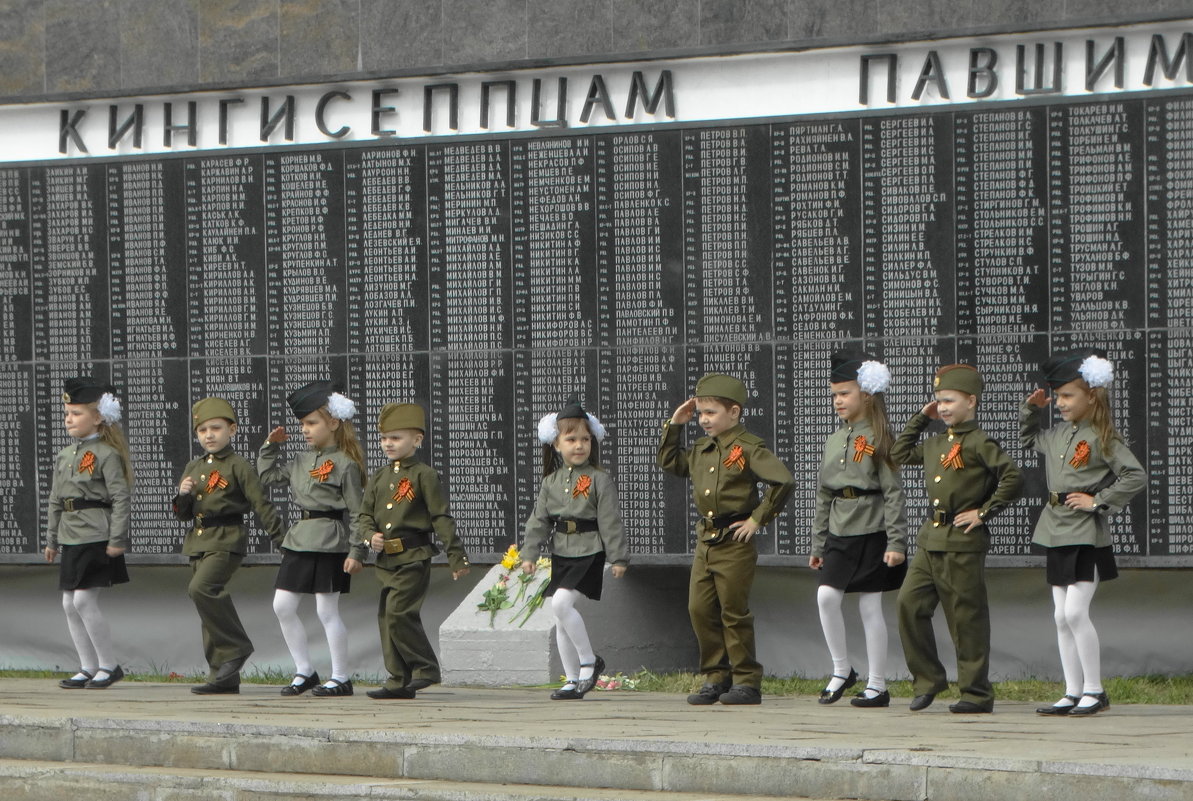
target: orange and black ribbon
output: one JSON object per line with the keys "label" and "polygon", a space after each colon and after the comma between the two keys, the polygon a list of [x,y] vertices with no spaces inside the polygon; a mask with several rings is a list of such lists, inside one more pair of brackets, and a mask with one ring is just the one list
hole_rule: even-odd
{"label": "orange and black ribbon", "polygon": [[861,462],[865,455],[873,455],[875,452],[875,447],[867,443],[865,436],[859,434],[854,441],[854,449],[853,462]]}
{"label": "orange and black ribbon", "polygon": [[78,472],[80,473],[85,472],[92,476],[93,474],[96,462],[96,456],[92,451],[88,450],[83,455],[79,465]]}
{"label": "orange and black ribbon", "polygon": [[334,470],[335,464],[332,460],[328,459],[321,465],[309,471],[309,474],[312,478],[321,483],[326,482],[328,478]]}
{"label": "orange and black ribbon", "polygon": [[213,470],[209,476],[205,490],[206,493],[210,493],[216,489],[222,489],[228,487],[228,481],[219,474],[218,470]]}
{"label": "orange and black ribbon", "polygon": [[399,482],[398,486],[392,497],[394,501],[399,503],[405,501],[412,502],[415,498],[414,490],[409,478],[403,477]]}
{"label": "orange and black ribbon", "polygon": [[947,469],[949,468],[959,470],[964,468],[964,464],[961,455],[961,443],[956,441],[952,446],[948,453],[942,456],[940,461],[942,466]]}
{"label": "orange and black ribbon", "polygon": [[575,498],[582,496],[589,497],[590,490],[592,482],[590,476],[586,474],[580,475],[572,492],[572,497]]}
{"label": "orange and black ribbon", "polygon": [[734,445],[723,463],[726,468],[736,467],[739,471],[745,469],[746,461],[743,451],[740,445]]}
{"label": "orange and black ribbon", "polygon": [[1068,463],[1073,467],[1079,469],[1088,464],[1091,453],[1091,449],[1087,441],[1083,440],[1076,445],[1073,458]]}

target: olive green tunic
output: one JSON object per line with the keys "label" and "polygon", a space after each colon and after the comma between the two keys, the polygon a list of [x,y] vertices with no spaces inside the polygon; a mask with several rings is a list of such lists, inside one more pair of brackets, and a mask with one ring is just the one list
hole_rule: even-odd
{"label": "olive green tunic", "polygon": [[[60,451],[56,457],[48,505],[46,546],[57,551],[60,544],[75,545],[105,541],[112,547],[127,549],[129,544],[130,487],[125,475],[123,461],[119,453],[96,436],[67,446]],[[94,508],[65,511],[64,499],[79,499],[111,503],[111,508]]]}
{"label": "olive green tunic", "polygon": [[[905,497],[901,478],[898,472],[863,449],[858,450],[859,436],[863,447],[871,446],[876,436],[868,419],[843,424],[826,442],[820,473],[812,531],[812,556],[822,557],[829,532],[840,537],[864,535],[883,530],[887,535],[887,551],[906,553],[906,523]],[[847,488],[862,490],[880,490],[879,494],[861,495],[855,498],[837,497],[833,491]]]}
{"label": "olive green tunic", "polygon": [[[563,557],[581,557],[604,551],[608,562],[625,565],[629,562],[626,546],[623,525],[617,502],[616,487],[611,477],[603,470],[586,463],[576,467],[561,467],[543,479],[535,507],[525,526],[523,559],[534,562],[545,542],[551,542],[553,553]],[[551,518],[566,520],[597,520],[598,531],[567,533],[554,532]],[[587,492],[576,492],[576,487],[582,476],[587,476],[591,484]]]}
{"label": "olive green tunic", "polygon": [[256,515],[258,522],[275,546],[281,544],[283,537],[282,524],[275,508],[266,495],[257,473],[249,463],[229,446],[220,451],[192,460],[185,468],[183,478],[191,477],[196,485],[191,493],[174,497],[173,507],[176,517],[183,521],[195,521],[184,542],[183,553],[191,557],[214,550],[243,554],[247,551],[248,530],[245,524],[209,526],[202,525],[202,518],[247,514],[251,509]]}
{"label": "olive green tunic", "polygon": [[[336,446],[323,449],[307,449],[290,463],[279,463],[281,444],[266,441],[258,452],[257,469],[262,482],[267,485],[288,485],[295,504],[305,511],[345,512],[346,520],[323,518],[298,519],[289,527],[281,546],[292,551],[330,553],[351,553],[352,557],[362,561],[367,557],[367,547],[358,539],[350,536],[364,496],[359,465]],[[329,473],[324,467],[329,461],[332,465]]]}
{"label": "olive green tunic", "polygon": [[[1033,542],[1045,547],[1088,545],[1100,548],[1111,545],[1108,516],[1122,509],[1147,485],[1146,473],[1130,449],[1119,439],[1114,439],[1109,456],[1103,453],[1102,441],[1087,419],[1077,423],[1058,422],[1046,430],[1041,430],[1042,408],[1025,402],[1020,407],[1021,441],[1024,448],[1039,451],[1043,456],[1048,490],[1059,493],[1080,492],[1092,495],[1097,508],[1091,511],[1076,510],[1062,504],[1053,505],[1046,499],[1034,532]],[[1074,458],[1081,443],[1084,458]]]}

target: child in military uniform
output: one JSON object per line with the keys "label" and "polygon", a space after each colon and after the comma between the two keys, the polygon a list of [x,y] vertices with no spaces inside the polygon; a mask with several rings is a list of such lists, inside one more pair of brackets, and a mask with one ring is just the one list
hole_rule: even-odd
{"label": "child in military uniform", "polygon": [[833,675],[818,699],[821,704],[834,704],[858,679],[849,661],[842,605],[845,593],[860,592],[859,607],[865,633],[869,672],[866,689],[850,701],[857,707],[888,707],[890,700],[885,674],[888,640],[881,593],[900,588],[905,574],[906,526],[905,500],[901,478],[889,454],[892,443],[883,394],[890,386],[890,373],[885,365],[860,351],[846,350],[832,354],[829,382],[834,407],[843,424],[826,442],[817,491],[809,566],[822,571],[817,596],[820,619],[833,665]]}
{"label": "child in military uniform", "polygon": [[[753,619],[748,603],[758,557],[753,535],[777,516],[794,490],[794,480],[788,468],[766,448],[762,439],[746,431],[740,420],[747,396],[743,382],[726,374],[707,374],[697,383],[695,395],[679,406],[663,427],[657,463],[665,471],[692,480],[694,500],[700,517],[689,587],[689,613],[698,642],[704,683],[699,692],[688,696],[688,704],[760,704],[762,669],[756,658]],[[697,414],[704,433],[687,451],[681,448],[682,429]],[[757,489],[758,482],[769,485],[760,500]]]}
{"label": "child in military uniform", "polygon": [[430,560],[438,551],[430,536],[434,532],[444,545],[454,580],[470,572],[466,553],[455,532],[455,525],[436,470],[418,460],[416,454],[425,437],[425,413],[420,405],[386,403],[379,416],[381,446],[390,463],[375,473],[366,486],[356,522],[359,537],[377,552],[376,568],[381,590],[378,619],[383,657],[389,676],[382,688],[366,692],[373,699],[413,699],[417,691],[440,681],[440,666],[422,624],[420,613],[430,583]]}
{"label": "child in military uniform", "polygon": [[[301,516],[289,529],[282,544],[283,557],[275,585],[274,609],[297,670],[292,682],[281,690],[283,696],[298,696],[311,688],[316,696],[349,696],[354,693],[348,666],[348,632],[339,611],[340,594],[350,591],[350,575],[360,571],[368,549],[358,541],[350,554],[351,525],[359,511],[363,490],[364,458],[351,422],[356,410],[352,401],[337,391],[331,381],[314,381],[298,389],[286,401],[299,422],[309,450],[289,465],[279,464],[280,444],[289,438],[282,425],[270,432],[258,455],[257,469],[265,485],[288,484]],[[315,594],[316,611],[323,626],[331,657],[331,678],[323,685],[312,665],[305,629],[297,611],[302,594]]]}
{"label": "child in military uniform", "polygon": [[[1121,509],[1146,486],[1146,473],[1113,425],[1107,389],[1114,379],[1113,365],[1102,352],[1088,349],[1054,355],[1043,364],[1044,380],[1054,393],[1050,399],[1041,388],[1028,395],[1021,408],[1021,440],[1024,448],[1040,451],[1044,462],[1049,496],[1036,525],[1033,543],[1047,550],[1046,578],[1052,589],[1060,655],[1066,685],[1065,696],[1053,705],[1036,709],[1042,715],[1088,716],[1107,708],[1111,705],[1101,683],[1100,644],[1088,612],[1098,583],[1117,577],[1107,515]],[[1041,431],[1042,412],[1054,398],[1063,422]]]}
{"label": "child in military uniform", "polygon": [[80,672],[58,683],[63,689],[103,689],[122,679],[125,674],[114,658],[110,628],[98,605],[99,589],[129,581],[124,556],[129,544],[130,493],[133,481],[129,449],[119,425],[121,407],[113,388],[87,377],[66,380],[63,395],[65,429],[75,441],[61,450],[56,458],[48,506],[45,560],[52,563],[61,549],[62,557],[58,582],[70,633],[80,661]]}
{"label": "child in military uniform", "polygon": [[[943,605],[956,651],[960,700],[948,708],[952,713],[989,713],[993,707],[993,690],[989,680],[990,622],[984,567],[989,542],[986,524],[997,512],[1016,501],[1021,489],[1020,472],[1000,446],[980,429],[974,419],[983,385],[981,374],[969,364],[951,364],[938,369],[934,381],[935,399],[913,416],[891,450],[896,463],[924,465],[926,488],[934,510],[917,535],[917,548],[897,601],[900,634],[915,693],[910,710],[925,710],[948,684],[945,669],[938,658],[932,618],[938,605]],[[937,418],[945,423],[948,431],[918,442],[923,431]]]}
{"label": "child in military uniform", "polygon": [[172,507],[178,520],[194,522],[183,543],[183,553],[189,557],[193,575],[187,589],[201,620],[205,656],[210,667],[206,683],[190,688],[193,693],[203,695],[239,693],[240,669],[254,650],[225,585],[241,564],[248,545],[248,531],[243,518],[250,509],[275,545],[281,544],[283,533],[280,520],[251,464],[232,450],[231,441],[237,430],[237,417],[227,400],[211,397],[200,400],[192,407],[192,423],[198,440],[206,455],[191,461],[186,467]]}
{"label": "child in military uniform", "polygon": [[581,595],[600,600],[606,557],[612,562],[611,574],[619,579],[629,563],[614,481],[599,465],[598,448],[606,433],[598,418],[584,411],[575,395],[560,412],[546,415],[539,421],[538,434],[543,446],[544,474],[536,506],[526,525],[522,569],[527,575],[534,572],[536,558],[545,542],[551,543],[551,578],[543,594],[552,597],[552,609],[556,617],[556,638],[567,683],[550,694],[552,700],[578,700],[592,689],[604,668],[604,660],[594,653],[583,619],[574,606]]}

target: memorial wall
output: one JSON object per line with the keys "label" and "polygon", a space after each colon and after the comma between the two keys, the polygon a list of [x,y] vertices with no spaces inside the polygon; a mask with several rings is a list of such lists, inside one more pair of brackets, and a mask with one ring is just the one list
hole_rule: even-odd
{"label": "memorial wall", "polygon": [[[535,422],[576,390],[611,431],[600,455],[617,482],[631,551],[636,559],[683,562],[693,546],[689,489],[654,465],[661,424],[707,370],[732,372],[752,389],[745,422],[793,469],[799,485],[785,513],[759,536],[759,551],[775,564],[805,562],[822,444],[836,424],[827,389],[828,354],[849,339],[888,362],[895,380],[887,404],[896,430],[930,398],[930,376],[940,363],[970,361],[987,374],[979,421],[1026,471],[1026,497],[991,524],[993,564],[1024,564],[1044,488],[1038,460],[1018,447],[1018,403],[1038,382],[1037,366],[1053,348],[1104,346],[1119,369],[1113,399],[1118,425],[1150,474],[1149,488],[1113,524],[1114,545],[1126,565],[1193,565],[1191,370],[1193,331],[1193,78],[1185,73],[1189,35],[1177,30],[1160,60],[1148,29],[1138,52],[1102,67],[1091,92],[1024,92],[996,100],[949,97],[946,65],[913,58],[896,102],[882,100],[883,77],[862,72],[859,102],[857,63],[875,68],[886,53],[857,58],[845,110],[739,118],[689,120],[664,108],[683,97],[683,65],[648,66],[634,125],[445,132],[290,143],[272,134],[253,146],[141,153],[120,145],[105,152],[53,116],[63,156],[0,163],[0,387],[0,561],[38,561],[53,454],[66,443],[58,397],[63,378],[90,372],[119,387],[136,468],[131,561],[178,561],[185,527],[168,510],[181,469],[196,451],[189,426],[189,404],[210,393],[228,398],[241,414],[237,449],[250,459],[272,425],[295,423],[283,399],[300,384],[330,375],[356,403],[370,471],[381,465],[374,420],[384,402],[417,401],[430,411],[424,457],[444,475],[461,537],[478,560],[519,539],[541,476]],[[927,516],[920,468],[905,469],[911,522]],[[1150,55],[1157,82],[1112,81],[1119,64],[1138,73]],[[613,98],[592,97],[594,81],[580,84],[571,106],[613,107]],[[934,102],[915,104],[902,97],[917,75]],[[270,543],[254,528],[252,553],[269,560]],[[427,92],[426,118],[446,108]]]}

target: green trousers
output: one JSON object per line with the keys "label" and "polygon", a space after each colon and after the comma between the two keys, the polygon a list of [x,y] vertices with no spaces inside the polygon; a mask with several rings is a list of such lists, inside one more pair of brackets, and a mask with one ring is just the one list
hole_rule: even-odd
{"label": "green trousers", "polygon": [[985,552],[944,552],[919,549],[912,560],[897,600],[899,631],[915,694],[936,694],[947,688],[947,673],[939,658],[932,621],[937,605],[942,606],[957,656],[957,673],[961,699],[986,707],[993,705],[993,689],[989,679],[989,666],[991,629],[985,577]]}
{"label": "green trousers", "polygon": [[440,681],[439,663],[421,621],[421,608],[430,585],[430,560],[426,559],[390,568],[377,567],[376,572],[381,588],[378,612],[378,620],[383,658],[389,676],[384,686],[391,690],[400,689],[416,678],[427,679],[435,683]]}
{"label": "green trousers", "polygon": [[700,670],[708,684],[732,683],[760,688],[763,666],[756,660],[754,619],[749,607],[749,597],[756,569],[757,551],[753,542],[745,543],[728,540],[716,545],[698,543],[690,576],[688,610],[700,651]]}
{"label": "green trousers", "polygon": [[242,664],[253,651],[253,646],[240,620],[226,585],[243,561],[243,555],[220,551],[210,551],[191,558],[192,576],[188,586],[188,593],[200,617],[205,657],[210,669],[207,681],[224,685],[239,685],[239,671],[220,671],[221,666],[238,661]]}

